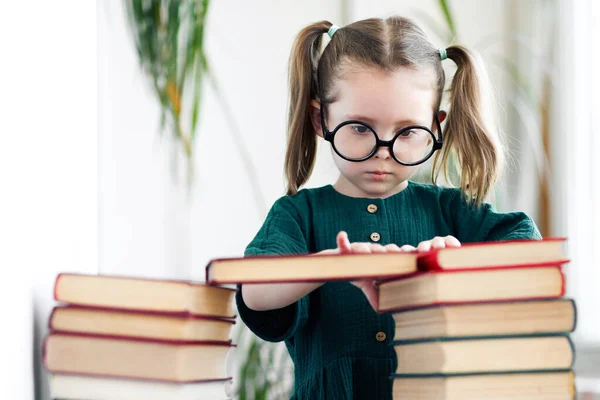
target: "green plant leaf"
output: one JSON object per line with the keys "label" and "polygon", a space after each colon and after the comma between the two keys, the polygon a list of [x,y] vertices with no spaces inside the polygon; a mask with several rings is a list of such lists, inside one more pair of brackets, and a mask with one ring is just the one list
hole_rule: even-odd
{"label": "green plant leaf", "polygon": [[454,17],[449,4],[449,0],[439,0],[438,3],[441,9],[448,28],[451,34],[453,39],[457,37],[457,31],[455,23]]}
{"label": "green plant leaf", "polygon": [[201,60],[195,67],[194,91],[192,107],[191,132],[192,138],[195,138],[197,133],[197,127],[202,98],[203,86],[203,80],[204,73]]}
{"label": "green plant leaf", "polygon": [[137,54],[140,68],[150,79],[154,93],[160,105],[159,132],[170,130],[173,138],[180,146],[187,158],[188,168],[188,178],[193,176],[193,146],[200,114],[204,75],[206,60],[204,45],[204,32],[210,0],[125,0],[127,19]]}

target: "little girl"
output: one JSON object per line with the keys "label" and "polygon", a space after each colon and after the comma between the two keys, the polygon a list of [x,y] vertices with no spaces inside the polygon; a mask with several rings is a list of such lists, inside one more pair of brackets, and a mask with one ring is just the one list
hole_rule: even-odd
{"label": "little girl", "polygon": [[[496,213],[484,200],[493,187],[502,164],[502,153],[494,127],[486,120],[483,101],[488,94],[481,92],[483,81],[471,54],[460,45],[438,50],[414,23],[404,18],[393,17],[386,19],[367,19],[339,28],[324,20],[304,28],[297,37],[290,57],[289,137],[285,165],[288,182],[287,195],[275,201],[262,227],[245,251],[245,255],[366,253],[377,252],[426,251],[432,248],[457,247],[460,243],[541,237],[532,220],[522,213]],[[294,399],[392,399],[390,374],[396,370],[397,360],[391,343],[395,327],[391,314],[376,313],[377,295],[373,282],[328,282],[242,285],[236,297],[239,316],[259,338],[274,342],[285,341],[295,369]],[[312,174],[319,137],[330,143],[340,176],[334,184],[314,189],[299,189]],[[434,160],[434,178],[454,160],[460,170],[460,190],[410,182],[420,165],[433,156]],[[442,64],[447,57],[458,66],[451,84],[450,108],[448,113],[439,109],[446,78]],[[321,54],[321,40],[325,32],[332,38]]]}

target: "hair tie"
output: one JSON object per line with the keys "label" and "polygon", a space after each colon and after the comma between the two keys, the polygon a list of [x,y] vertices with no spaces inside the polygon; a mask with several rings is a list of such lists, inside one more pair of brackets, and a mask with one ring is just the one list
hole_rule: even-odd
{"label": "hair tie", "polygon": [[442,61],[446,59],[447,59],[447,53],[445,48],[440,48],[439,51],[440,57]]}
{"label": "hair tie", "polygon": [[327,33],[330,38],[333,38],[334,35],[339,28],[337,25],[332,24]]}

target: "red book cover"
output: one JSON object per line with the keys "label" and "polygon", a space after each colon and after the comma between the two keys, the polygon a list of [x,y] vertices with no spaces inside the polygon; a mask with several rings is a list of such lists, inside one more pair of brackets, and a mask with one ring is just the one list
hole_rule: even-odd
{"label": "red book cover", "polygon": [[523,239],[517,240],[497,241],[462,244],[460,248],[453,248],[435,249],[420,255],[418,261],[418,268],[422,271],[449,270],[496,269],[557,265],[568,263],[569,259],[565,255],[565,248],[566,238],[557,237],[538,240]]}

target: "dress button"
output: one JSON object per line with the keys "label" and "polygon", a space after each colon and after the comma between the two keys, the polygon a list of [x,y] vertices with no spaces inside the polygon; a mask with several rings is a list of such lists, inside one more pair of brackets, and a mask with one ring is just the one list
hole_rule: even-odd
{"label": "dress button", "polygon": [[372,234],[371,232],[370,239],[374,242],[378,242],[381,238],[379,233],[375,232],[373,232]]}
{"label": "dress button", "polygon": [[378,208],[377,205],[373,204],[369,204],[367,207],[367,211],[372,214],[377,212]]}
{"label": "dress button", "polygon": [[385,333],[386,332],[381,331],[376,333],[376,340],[380,342],[383,342],[386,338],[387,337]]}

